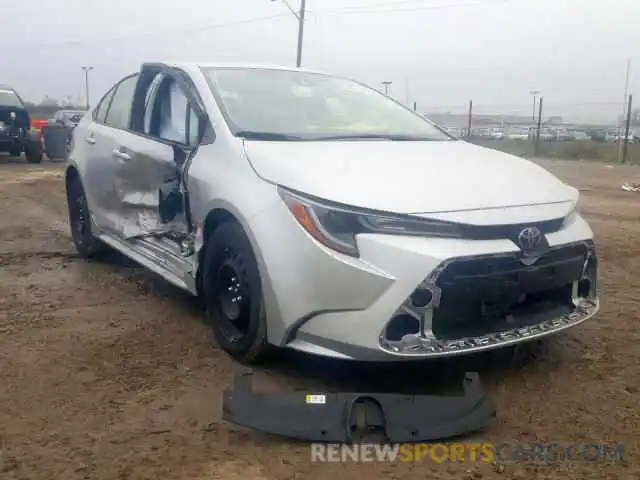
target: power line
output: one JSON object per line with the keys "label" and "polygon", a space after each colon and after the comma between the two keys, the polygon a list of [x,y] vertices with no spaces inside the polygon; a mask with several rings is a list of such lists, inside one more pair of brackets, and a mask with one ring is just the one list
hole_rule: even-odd
{"label": "power line", "polygon": [[36,46],[40,47],[45,46],[65,46],[69,45],[102,42],[107,42],[125,40],[136,38],[152,37],[166,35],[178,35],[212,30],[245,24],[256,23],[289,16],[289,14],[283,13],[272,15],[254,18],[224,23],[205,25],[196,27],[181,29],[176,29],[152,32],[147,32],[123,35],[112,37],[90,39],[72,40],[59,42],[43,43],[42,42],[30,44],[14,44],[4,45],[8,47],[18,46],[22,47],[26,46],[29,47]]}
{"label": "power line", "polygon": [[[20,44],[21,47],[65,46],[80,44],[102,42],[108,42],[156,36],[187,34],[224,28],[240,25],[262,22],[284,17],[289,14],[276,14],[266,16],[216,24],[206,25],[182,29],[176,29],[152,32],[135,33],[103,38],[70,40],[57,42],[45,43]],[[351,7],[329,10],[307,10],[307,13],[317,16],[327,15],[341,15],[409,11],[422,11],[468,7],[500,2],[512,1],[514,0],[489,0],[437,5],[429,5],[412,8],[396,8],[376,9],[375,6],[396,6],[401,4],[418,3],[424,2],[426,0],[400,0],[393,2],[377,3],[367,7]],[[4,47],[19,46],[9,44]]]}
{"label": "power line", "polygon": [[313,13],[318,14],[340,15],[380,13],[416,11],[425,11],[446,9],[470,7],[475,6],[483,6],[494,3],[499,3],[510,2],[514,0],[486,0],[482,1],[478,0],[469,2],[454,3],[450,4],[428,5],[407,8],[401,7],[396,9],[396,5],[403,4],[423,2],[425,0],[400,0],[395,2],[378,3],[368,7],[363,6],[359,7],[346,7],[337,9],[325,10],[314,10]]}
{"label": "power line", "polygon": [[320,10],[316,10],[319,12],[338,12],[358,10],[369,10],[373,8],[380,7],[393,7],[393,6],[410,4],[423,3],[428,0],[398,0],[396,1],[384,1],[380,2],[370,3],[366,5],[355,5],[353,6],[334,9]]}

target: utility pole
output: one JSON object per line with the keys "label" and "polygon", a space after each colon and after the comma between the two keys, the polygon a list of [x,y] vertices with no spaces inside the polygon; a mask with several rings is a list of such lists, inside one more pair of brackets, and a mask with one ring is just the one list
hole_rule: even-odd
{"label": "utility pole", "polygon": [[632,112],[632,101],[633,95],[629,95],[628,97],[627,112],[624,138],[622,139],[623,143],[622,163],[626,163],[627,156],[627,152],[629,140],[630,124]]}
{"label": "utility pole", "polygon": [[626,136],[624,140],[623,140],[621,135],[622,131],[622,127],[627,116],[626,108],[627,104],[627,100],[629,96],[629,84],[631,63],[631,59],[628,59],[626,63],[625,84],[624,90],[623,109],[622,124],[619,131],[620,133],[618,136],[618,163],[622,163],[624,161],[623,154],[624,147],[622,146],[626,144]]}
{"label": "utility pole", "polygon": [[471,137],[472,121],[473,102],[474,101],[470,100],[469,105],[468,114],[467,133],[467,137]]}
{"label": "utility pole", "polygon": [[381,83],[383,86],[385,95],[389,96],[390,90],[390,85],[394,82],[390,81],[382,81]]}
{"label": "utility pole", "polygon": [[[281,0],[294,16],[298,21],[298,31],[297,48],[296,67],[300,69],[302,62],[302,54],[303,42],[304,30],[306,7],[306,0],[300,0],[300,9],[297,13],[294,8],[289,4],[287,0]],[[273,2],[278,0],[272,0]]]}
{"label": "utility pole", "polygon": [[84,72],[85,80],[85,102],[86,108],[88,111],[90,107],[89,90],[89,72],[95,68],[92,66],[83,66],[81,67]]}
{"label": "utility pole", "polygon": [[536,121],[536,98],[540,91],[532,91],[531,94],[533,97],[533,103],[532,118],[534,125]]}
{"label": "utility pole", "polygon": [[416,111],[417,111],[417,102],[414,101],[413,104],[413,110]]}
{"label": "utility pole", "polygon": [[538,103],[539,105],[539,109],[538,116],[536,133],[535,142],[534,155],[537,157],[539,153],[540,131],[541,129],[542,117],[543,97],[541,96]]}

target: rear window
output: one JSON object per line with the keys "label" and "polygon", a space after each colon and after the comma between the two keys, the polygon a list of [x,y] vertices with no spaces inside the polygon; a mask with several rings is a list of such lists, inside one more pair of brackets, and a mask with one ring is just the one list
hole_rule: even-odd
{"label": "rear window", "polygon": [[0,106],[18,107],[22,107],[22,103],[16,93],[10,90],[6,90],[0,89]]}

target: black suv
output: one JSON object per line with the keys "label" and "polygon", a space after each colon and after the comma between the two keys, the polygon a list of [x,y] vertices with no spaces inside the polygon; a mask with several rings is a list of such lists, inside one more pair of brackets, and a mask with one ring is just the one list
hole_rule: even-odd
{"label": "black suv", "polygon": [[42,160],[42,148],[39,141],[32,133],[30,127],[30,118],[23,101],[14,89],[9,87],[0,85],[0,153],[4,152],[8,153],[12,156],[20,156],[23,151],[29,163],[40,163]]}

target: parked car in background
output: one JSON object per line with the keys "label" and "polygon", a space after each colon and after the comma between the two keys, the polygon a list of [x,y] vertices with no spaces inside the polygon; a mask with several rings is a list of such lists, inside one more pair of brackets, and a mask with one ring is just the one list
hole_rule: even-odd
{"label": "parked car in background", "polygon": [[0,86],[0,152],[8,153],[12,156],[19,156],[24,152],[29,163],[40,163],[42,160],[42,152],[39,139],[34,134],[31,130],[31,121],[30,116],[22,99],[14,89],[8,86]]}
{"label": "parked car in background", "polygon": [[571,132],[571,139],[574,140],[582,141],[587,140],[591,140],[591,138],[586,132],[580,131],[575,131]]}
{"label": "parked car in background", "polygon": [[53,159],[58,158],[63,159],[67,157],[71,149],[72,134],[73,130],[81,120],[86,112],[81,110],[62,109],[57,111],[42,129],[42,133],[41,137],[43,150],[48,158]]}
{"label": "parked car in background", "polygon": [[620,133],[616,135],[612,141],[616,142],[623,142],[626,140],[627,143],[637,143],[638,139],[638,138],[634,133],[633,131],[629,131],[625,136],[625,132]]}
{"label": "parked car in background", "polygon": [[617,143],[620,136],[620,133],[618,129],[613,129],[615,130],[608,130],[605,136],[605,141],[611,143]]}
{"label": "parked car in background", "polygon": [[489,133],[489,138],[495,140],[501,140],[505,138],[505,133],[503,129],[497,128],[493,128]]}
{"label": "parked car in background", "polygon": [[507,139],[514,140],[525,140],[529,139],[529,134],[528,130],[520,129],[518,130],[514,130],[508,131],[505,135]]}
{"label": "parked car in background", "polygon": [[572,132],[565,128],[559,128],[552,131],[554,135],[554,140],[559,141],[569,141],[574,139]]}
{"label": "parked car in background", "polygon": [[50,120],[62,125],[70,127],[75,127],[80,121],[86,112],[81,110],[71,110],[63,109],[56,112]]}
{"label": "parked car in background", "polygon": [[340,359],[392,361],[460,355],[522,343],[578,325],[598,312],[596,252],[591,229],[576,209],[580,193],[531,161],[453,138],[446,131],[373,88],[342,77],[293,68],[183,63],[152,63],[116,83],[76,128],[65,178],[72,238],[78,252],[88,258],[109,245],[190,293],[201,296],[218,345],[241,362],[257,362],[277,346]]}
{"label": "parked car in background", "polygon": [[545,141],[554,141],[558,138],[556,134],[553,130],[549,129],[541,129],[539,136],[540,140]]}

